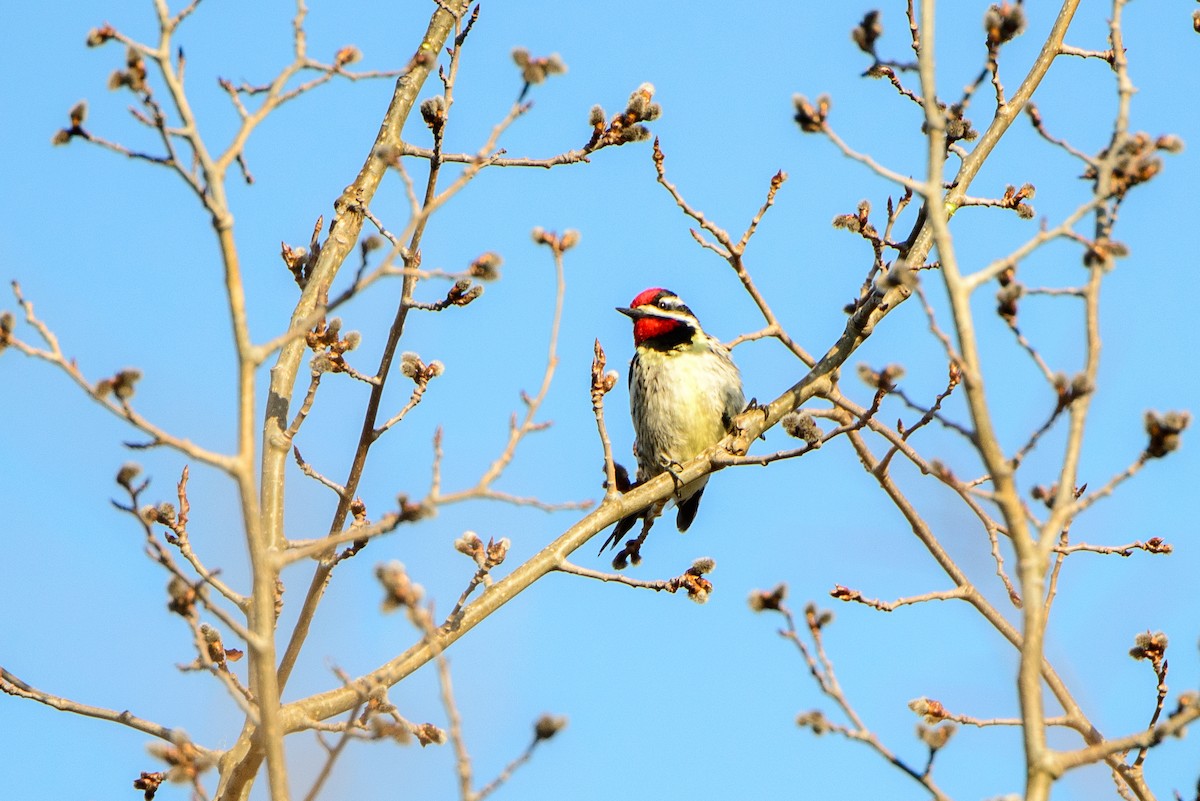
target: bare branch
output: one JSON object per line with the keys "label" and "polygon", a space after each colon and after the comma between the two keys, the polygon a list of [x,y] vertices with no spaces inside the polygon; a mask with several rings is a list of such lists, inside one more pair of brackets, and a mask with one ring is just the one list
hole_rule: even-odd
{"label": "bare branch", "polygon": [[944,591],[933,591],[919,595],[905,597],[889,602],[864,597],[861,592],[837,584],[834,589],[830,591],[830,595],[836,599],[848,602],[856,602],[884,612],[891,612],[903,606],[931,601],[962,600],[966,598],[966,591],[962,587]]}
{"label": "bare branch", "polygon": [[[228,473],[233,473],[235,461],[232,457],[210,451],[186,439],[173,436],[149,421],[133,409],[129,402],[133,392],[133,385],[140,376],[138,371],[123,370],[114,377],[94,384],[86,379],[73,359],[69,360],[64,356],[56,337],[47,325],[34,314],[33,304],[24,297],[18,283],[14,281],[12,285],[13,292],[24,313],[26,322],[33,327],[46,345],[45,349],[38,348],[10,335],[6,336],[6,344],[29,357],[47,362],[65,372],[72,381],[101,406],[151,437],[151,446],[165,446],[178,451],[194,460],[208,464]],[[126,387],[118,396],[115,391],[123,388],[119,385]]]}
{"label": "bare branch", "polygon": [[[117,723],[171,743],[190,742],[181,730],[169,728],[134,715],[127,710],[119,712],[112,710],[80,703],[48,693],[31,686],[3,667],[0,667],[0,690],[10,695],[34,701],[62,711]],[[199,749],[208,754],[213,753],[203,749]]]}
{"label": "bare branch", "polygon": [[702,576],[713,568],[710,559],[700,559],[681,575],[665,580],[641,580],[632,578],[623,573],[608,573],[580,566],[565,560],[555,567],[556,571],[570,574],[605,582],[613,582],[632,587],[660,592],[664,591],[673,594],[682,589],[686,590],[689,598],[699,603],[704,603],[712,590],[712,584]]}
{"label": "bare branch", "polygon": [[303,473],[305,475],[317,481],[335,492],[340,498],[344,498],[348,497],[349,493],[345,487],[328,478],[314,469],[302,456],[298,446],[293,445],[293,454],[297,465]]}

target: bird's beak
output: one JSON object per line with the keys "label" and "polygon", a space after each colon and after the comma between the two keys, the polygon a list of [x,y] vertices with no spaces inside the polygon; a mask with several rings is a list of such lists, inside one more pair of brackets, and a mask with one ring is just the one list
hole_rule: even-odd
{"label": "bird's beak", "polygon": [[615,310],[627,316],[636,321],[649,315],[637,309],[620,307],[616,307]]}

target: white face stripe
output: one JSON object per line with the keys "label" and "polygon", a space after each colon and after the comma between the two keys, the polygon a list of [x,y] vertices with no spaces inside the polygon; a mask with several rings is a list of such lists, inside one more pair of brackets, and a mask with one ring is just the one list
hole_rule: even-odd
{"label": "white face stripe", "polygon": [[682,311],[676,311],[661,309],[657,307],[647,305],[638,307],[637,311],[641,313],[645,316],[678,321],[693,327],[697,327],[697,320],[692,314]]}
{"label": "white face stripe", "polygon": [[660,297],[652,303],[647,303],[637,307],[638,311],[646,315],[664,319],[674,320],[685,324],[693,328],[699,328],[699,321],[678,296],[668,294]]}

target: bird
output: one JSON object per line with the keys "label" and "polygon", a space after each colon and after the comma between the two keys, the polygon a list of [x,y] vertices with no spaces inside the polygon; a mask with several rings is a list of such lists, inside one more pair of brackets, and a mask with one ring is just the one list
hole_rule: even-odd
{"label": "bird", "polygon": [[[674,291],[654,286],[639,293],[628,306],[615,309],[633,320],[634,351],[628,376],[631,417],[636,438],[633,449],[637,464],[637,483],[641,483],[680,466],[723,438],[731,429],[733,419],[746,408],[741,377],[728,349],[704,331],[696,316]],[[679,532],[687,531],[694,519],[709,476],[704,476],[676,488],[677,524]],[[661,513],[660,504],[655,510],[641,510],[620,520],[600,551],[614,547],[640,518]]]}

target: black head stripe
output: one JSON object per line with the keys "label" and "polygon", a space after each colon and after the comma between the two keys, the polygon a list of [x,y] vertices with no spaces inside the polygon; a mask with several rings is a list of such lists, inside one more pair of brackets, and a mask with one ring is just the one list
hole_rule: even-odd
{"label": "black head stripe", "polygon": [[679,297],[672,292],[664,289],[655,295],[652,304],[658,308],[668,311],[681,312],[693,316],[695,316]]}
{"label": "black head stripe", "polygon": [[650,300],[650,304],[660,308],[666,308],[668,307],[663,303],[671,299],[678,301],[678,297],[672,292],[666,289],[660,289]]}

